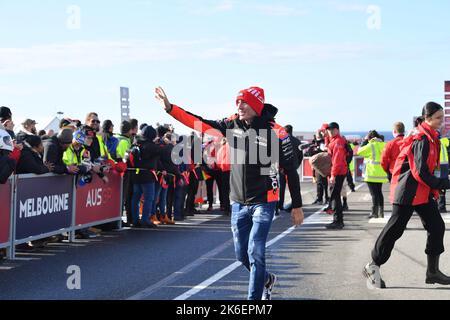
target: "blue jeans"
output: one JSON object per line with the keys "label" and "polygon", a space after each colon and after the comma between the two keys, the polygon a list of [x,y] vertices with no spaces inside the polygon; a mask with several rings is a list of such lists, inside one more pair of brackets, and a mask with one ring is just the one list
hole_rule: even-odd
{"label": "blue jeans", "polygon": [[266,247],[266,243],[274,215],[277,202],[246,206],[238,203],[232,203],[232,216],[231,221],[236,257],[246,268],[250,273],[248,293],[248,300],[261,300],[265,284],[269,280],[269,276],[266,270],[265,253]]}
{"label": "blue jeans", "polygon": [[163,216],[166,215],[166,205],[168,189],[164,189],[159,183],[155,183],[155,193],[153,206],[151,215],[156,215],[157,206],[160,210],[160,214]]}
{"label": "blue jeans", "polygon": [[179,186],[178,183],[174,191],[174,218],[179,219],[183,219],[183,212],[185,196],[185,186]]}
{"label": "blue jeans", "polygon": [[145,223],[149,222],[150,213],[153,207],[155,191],[155,184],[153,181],[152,183],[142,184],[133,184],[132,211],[132,215],[133,223],[136,224],[139,220],[139,206],[142,195],[144,195],[144,203],[142,215],[142,222]]}

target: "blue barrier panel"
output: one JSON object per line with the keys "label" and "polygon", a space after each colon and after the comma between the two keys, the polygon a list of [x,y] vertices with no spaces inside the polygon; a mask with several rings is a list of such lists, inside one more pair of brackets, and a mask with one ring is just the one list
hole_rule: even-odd
{"label": "blue barrier panel", "polygon": [[17,178],[16,188],[15,211],[15,240],[20,240],[54,232],[62,229],[66,229],[72,227],[73,207],[73,176],[67,176],[45,175],[44,176],[26,175],[22,175]]}

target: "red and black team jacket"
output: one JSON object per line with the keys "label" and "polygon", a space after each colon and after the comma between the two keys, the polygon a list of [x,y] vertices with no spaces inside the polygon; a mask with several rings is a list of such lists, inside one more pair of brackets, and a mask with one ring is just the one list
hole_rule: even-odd
{"label": "red and black team jacket", "polygon": [[[279,141],[279,164],[288,176],[289,186],[293,208],[298,208],[302,207],[299,177],[297,172],[295,155],[290,137],[282,126],[275,124],[274,118],[278,111],[274,106],[266,104],[261,116],[254,119],[250,127],[235,115],[229,118],[217,121],[207,120],[184,110],[174,104],[169,114],[185,125],[198,131],[221,137],[226,135],[230,146],[231,170],[230,185],[231,189],[230,200],[246,205],[251,205],[278,201],[279,187],[275,165],[263,157],[271,154],[272,146],[270,133]],[[266,129],[265,134],[262,129]]]}
{"label": "red and black team jacket", "polygon": [[415,206],[428,203],[431,197],[439,198],[439,190],[450,189],[450,181],[447,179],[441,180],[435,172],[440,167],[440,142],[438,132],[425,123],[418,127],[419,133],[405,139],[399,156],[394,167],[390,194],[392,203],[400,205],[410,205]]}

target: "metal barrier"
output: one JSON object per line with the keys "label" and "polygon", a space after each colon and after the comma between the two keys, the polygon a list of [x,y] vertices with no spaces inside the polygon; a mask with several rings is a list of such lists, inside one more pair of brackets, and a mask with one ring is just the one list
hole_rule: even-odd
{"label": "metal barrier", "polygon": [[13,180],[14,179],[10,178],[5,185],[0,185],[0,204],[1,202],[0,211],[0,248],[5,248],[10,247],[11,243],[11,208],[13,193],[12,195],[13,186],[12,188]]}
{"label": "metal barrier", "polygon": [[98,176],[94,175],[93,182],[82,187],[76,185],[76,177],[67,175],[55,175],[51,174],[41,175],[30,174],[13,176],[6,185],[0,185],[0,201],[10,205],[1,206],[0,213],[0,248],[8,247],[8,259],[15,259],[15,246],[21,244],[57,235],[65,232],[69,233],[69,241],[74,241],[76,230],[105,223],[117,221],[119,230],[121,228],[122,210],[122,176],[115,172],[107,173],[110,182],[106,185]]}

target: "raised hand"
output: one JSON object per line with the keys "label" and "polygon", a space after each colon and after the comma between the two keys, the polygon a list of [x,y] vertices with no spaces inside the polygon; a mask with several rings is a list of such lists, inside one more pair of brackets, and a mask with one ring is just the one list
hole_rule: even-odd
{"label": "raised hand", "polygon": [[162,105],[166,111],[166,112],[170,112],[172,110],[172,106],[168,99],[166,94],[162,88],[161,87],[157,87],[156,89],[155,87],[155,97]]}

